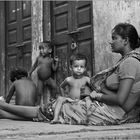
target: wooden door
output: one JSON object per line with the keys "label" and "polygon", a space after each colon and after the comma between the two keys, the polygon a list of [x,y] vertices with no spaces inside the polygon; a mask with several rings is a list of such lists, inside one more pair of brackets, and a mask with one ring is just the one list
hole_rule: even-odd
{"label": "wooden door", "polygon": [[[53,0],[51,10],[52,8],[51,14],[52,12],[51,18],[52,16],[51,22],[52,20],[52,40],[55,44],[54,49],[55,54],[53,55],[57,55],[60,59],[60,63],[57,75],[57,79],[60,84],[64,79],[66,77],[70,74],[69,69],[69,59],[72,54],[77,52],[84,53],[88,58],[88,71],[89,75],[93,75],[94,58],[93,55],[93,43],[92,14],[92,1],[54,1]],[[75,43],[78,44],[76,48],[73,47]]]}
{"label": "wooden door", "polygon": [[9,79],[9,73],[12,67],[20,66],[26,68],[27,70],[30,68],[31,64],[31,1],[8,1],[4,2],[6,3],[6,91],[8,92],[10,82]]}

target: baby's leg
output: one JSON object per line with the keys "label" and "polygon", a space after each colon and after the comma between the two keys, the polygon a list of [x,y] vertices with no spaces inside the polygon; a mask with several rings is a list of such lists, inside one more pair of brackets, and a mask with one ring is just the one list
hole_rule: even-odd
{"label": "baby's leg", "polygon": [[63,103],[66,99],[65,97],[60,97],[62,96],[58,97],[55,107],[54,114],[54,119],[50,122],[53,124],[57,123],[59,118],[59,114]]}
{"label": "baby's leg", "polygon": [[44,85],[43,100],[43,103],[46,104],[48,104],[50,101],[50,90]]}
{"label": "baby's leg", "polygon": [[43,80],[42,82],[39,78],[37,86],[38,90],[37,95],[37,105],[39,105],[43,104]]}
{"label": "baby's leg", "polygon": [[51,97],[56,98],[57,98],[58,95],[60,95],[60,91],[58,86],[57,85],[55,80],[51,78],[50,78],[46,81],[46,85],[51,89]]}

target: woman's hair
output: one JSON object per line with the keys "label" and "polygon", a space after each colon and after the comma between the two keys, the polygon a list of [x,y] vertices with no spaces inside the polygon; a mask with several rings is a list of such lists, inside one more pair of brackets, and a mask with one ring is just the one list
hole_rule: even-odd
{"label": "woman's hair", "polygon": [[129,42],[130,42],[130,46],[133,50],[139,47],[140,45],[140,38],[139,37],[136,29],[132,24],[128,23],[120,23],[118,24],[114,27],[112,31],[116,33],[122,37],[123,39],[128,38]]}
{"label": "woman's hair", "polygon": [[15,67],[17,68],[13,68],[10,73],[10,78],[11,82],[13,82],[17,79],[21,79],[23,77],[27,77],[28,75],[27,71],[23,68],[19,67]]}
{"label": "woman's hair", "polygon": [[85,66],[87,66],[87,57],[84,55],[80,53],[79,53],[75,55],[72,55],[70,58],[70,63],[71,67],[73,63],[75,60],[85,60]]}

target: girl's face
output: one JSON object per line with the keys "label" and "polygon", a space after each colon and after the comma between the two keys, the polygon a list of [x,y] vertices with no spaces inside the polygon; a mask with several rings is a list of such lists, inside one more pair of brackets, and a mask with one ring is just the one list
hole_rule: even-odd
{"label": "girl's face", "polygon": [[124,49],[125,43],[125,38],[124,40],[121,36],[114,32],[112,32],[112,41],[110,42],[111,46],[112,52],[118,53],[122,53]]}
{"label": "girl's face", "polygon": [[74,75],[81,76],[83,75],[86,69],[86,61],[84,60],[75,60],[72,65],[72,70]]}

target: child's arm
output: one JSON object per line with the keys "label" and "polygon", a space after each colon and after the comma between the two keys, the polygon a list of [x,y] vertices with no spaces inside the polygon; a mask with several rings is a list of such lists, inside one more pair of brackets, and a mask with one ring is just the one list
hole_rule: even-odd
{"label": "child's arm", "polygon": [[32,72],[35,70],[38,65],[38,56],[34,63],[30,70],[29,69],[28,76],[31,77]]}
{"label": "child's arm", "polygon": [[60,91],[62,96],[65,96],[65,91],[64,90],[65,88],[68,84],[67,77],[60,85]]}
{"label": "child's arm", "polygon": [[6,103],[10,103],[10,101],[15,91],[15,85],[14,82],[10,88],[8,96],[6,98]]}
{"label": "child's arm", "polygon": [[59,61],[58,57],[55,57],[52,62],[52,67],[53,71],[56,71],[58,67],[58,63]]}

